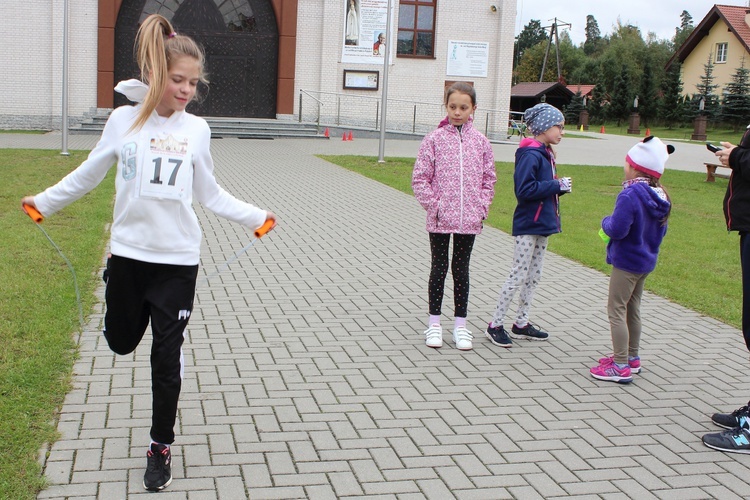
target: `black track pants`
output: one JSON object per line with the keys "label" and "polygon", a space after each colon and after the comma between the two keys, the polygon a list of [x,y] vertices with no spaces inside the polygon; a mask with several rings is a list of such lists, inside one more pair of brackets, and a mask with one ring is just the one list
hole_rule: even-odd
{"label": "black track pants", "polygon": [[149,263],[116,256],[112,256],[108,262],[105,325],[104,334],[111,349],[118,354],[127,354],[133,352],[140,342],[150,321],[153,339],[151,353],[152,399],[152,417],[151,438],[156,442],[170,444],[174,442],[174,428],[182,379],[182,348],[184,334],[193,306],[198,267]]}

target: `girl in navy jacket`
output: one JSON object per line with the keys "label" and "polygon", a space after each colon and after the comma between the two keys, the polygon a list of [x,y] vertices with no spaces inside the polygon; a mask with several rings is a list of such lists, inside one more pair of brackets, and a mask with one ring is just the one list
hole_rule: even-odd
{"label": "girl in navy jacket", "polygon": [[[515,238],[515,247],[511,272],[501,290],[496,311],[485,333],[493,344],[503,347],[512,347],[512,338],[529,340],[547,340],[549,335],[530,323],[528,318],[534,291],[541,277],[548,237],[561,231],[559,209],[559,195],[572,191],[570,178],[557,179],[554,152],[551,147],[561,142],[564,132],[564,116],[557,108],[542,102],[527,110],[523,119],[535,138],[523,138],[516,153],[514,181],[517,204],[514,214],[512,233]],[[520,289],[519,305],[515,321],[509,334],[504,330],[503,319],[518,289]]]}

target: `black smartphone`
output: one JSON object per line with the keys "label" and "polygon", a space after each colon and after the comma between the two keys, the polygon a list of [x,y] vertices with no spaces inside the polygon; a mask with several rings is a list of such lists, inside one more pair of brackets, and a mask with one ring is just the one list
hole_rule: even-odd
{"label": "black smartphone", "polygon": [[723,149],[722,147],[718,146],[716,146],[710,143],[706,143],[706,148],[713,153]]}

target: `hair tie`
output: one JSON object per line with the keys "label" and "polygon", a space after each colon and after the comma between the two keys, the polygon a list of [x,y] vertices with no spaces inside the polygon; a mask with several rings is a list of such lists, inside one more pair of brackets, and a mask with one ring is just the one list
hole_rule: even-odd
{"label": "hair tie", "polygon": [[173,32],[168,35],[168,38],[173,38],[178,34],[175,32]]}

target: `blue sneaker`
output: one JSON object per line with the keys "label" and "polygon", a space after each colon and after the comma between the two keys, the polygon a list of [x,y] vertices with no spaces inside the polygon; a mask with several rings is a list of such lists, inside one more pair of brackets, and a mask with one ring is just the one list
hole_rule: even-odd
{"label": "blue sneaker", "polygon": [[726,429],[733,429],[739,427],[750,430],[750,401],[747,405],[742,407],[734,411],[730,414],[725,414],[715,413],[712,417],[712,421],[717,425]]}
{"label": "blue sneaker", "polygon": [[515,339],[522,339],[538,341],[545,341],[549,339],[549,334],[541,330],[529,322],[525,327],[521,328],[515,325],[512,326],[510,336]]}
{"label": "blue sneaker", "polygon": [[512,341],[504,329],[502,325],[493,328],[491,323],[490,323],[484,335],[495,345],[507,348],[512,347]]}
{"label": "blue sneaker", "polygon": [[721,451],[735,453],[750,454],[750,431],[740,427],[724,431],[717,433],[707,434],[703,436],[702,441],[707,447]]}

